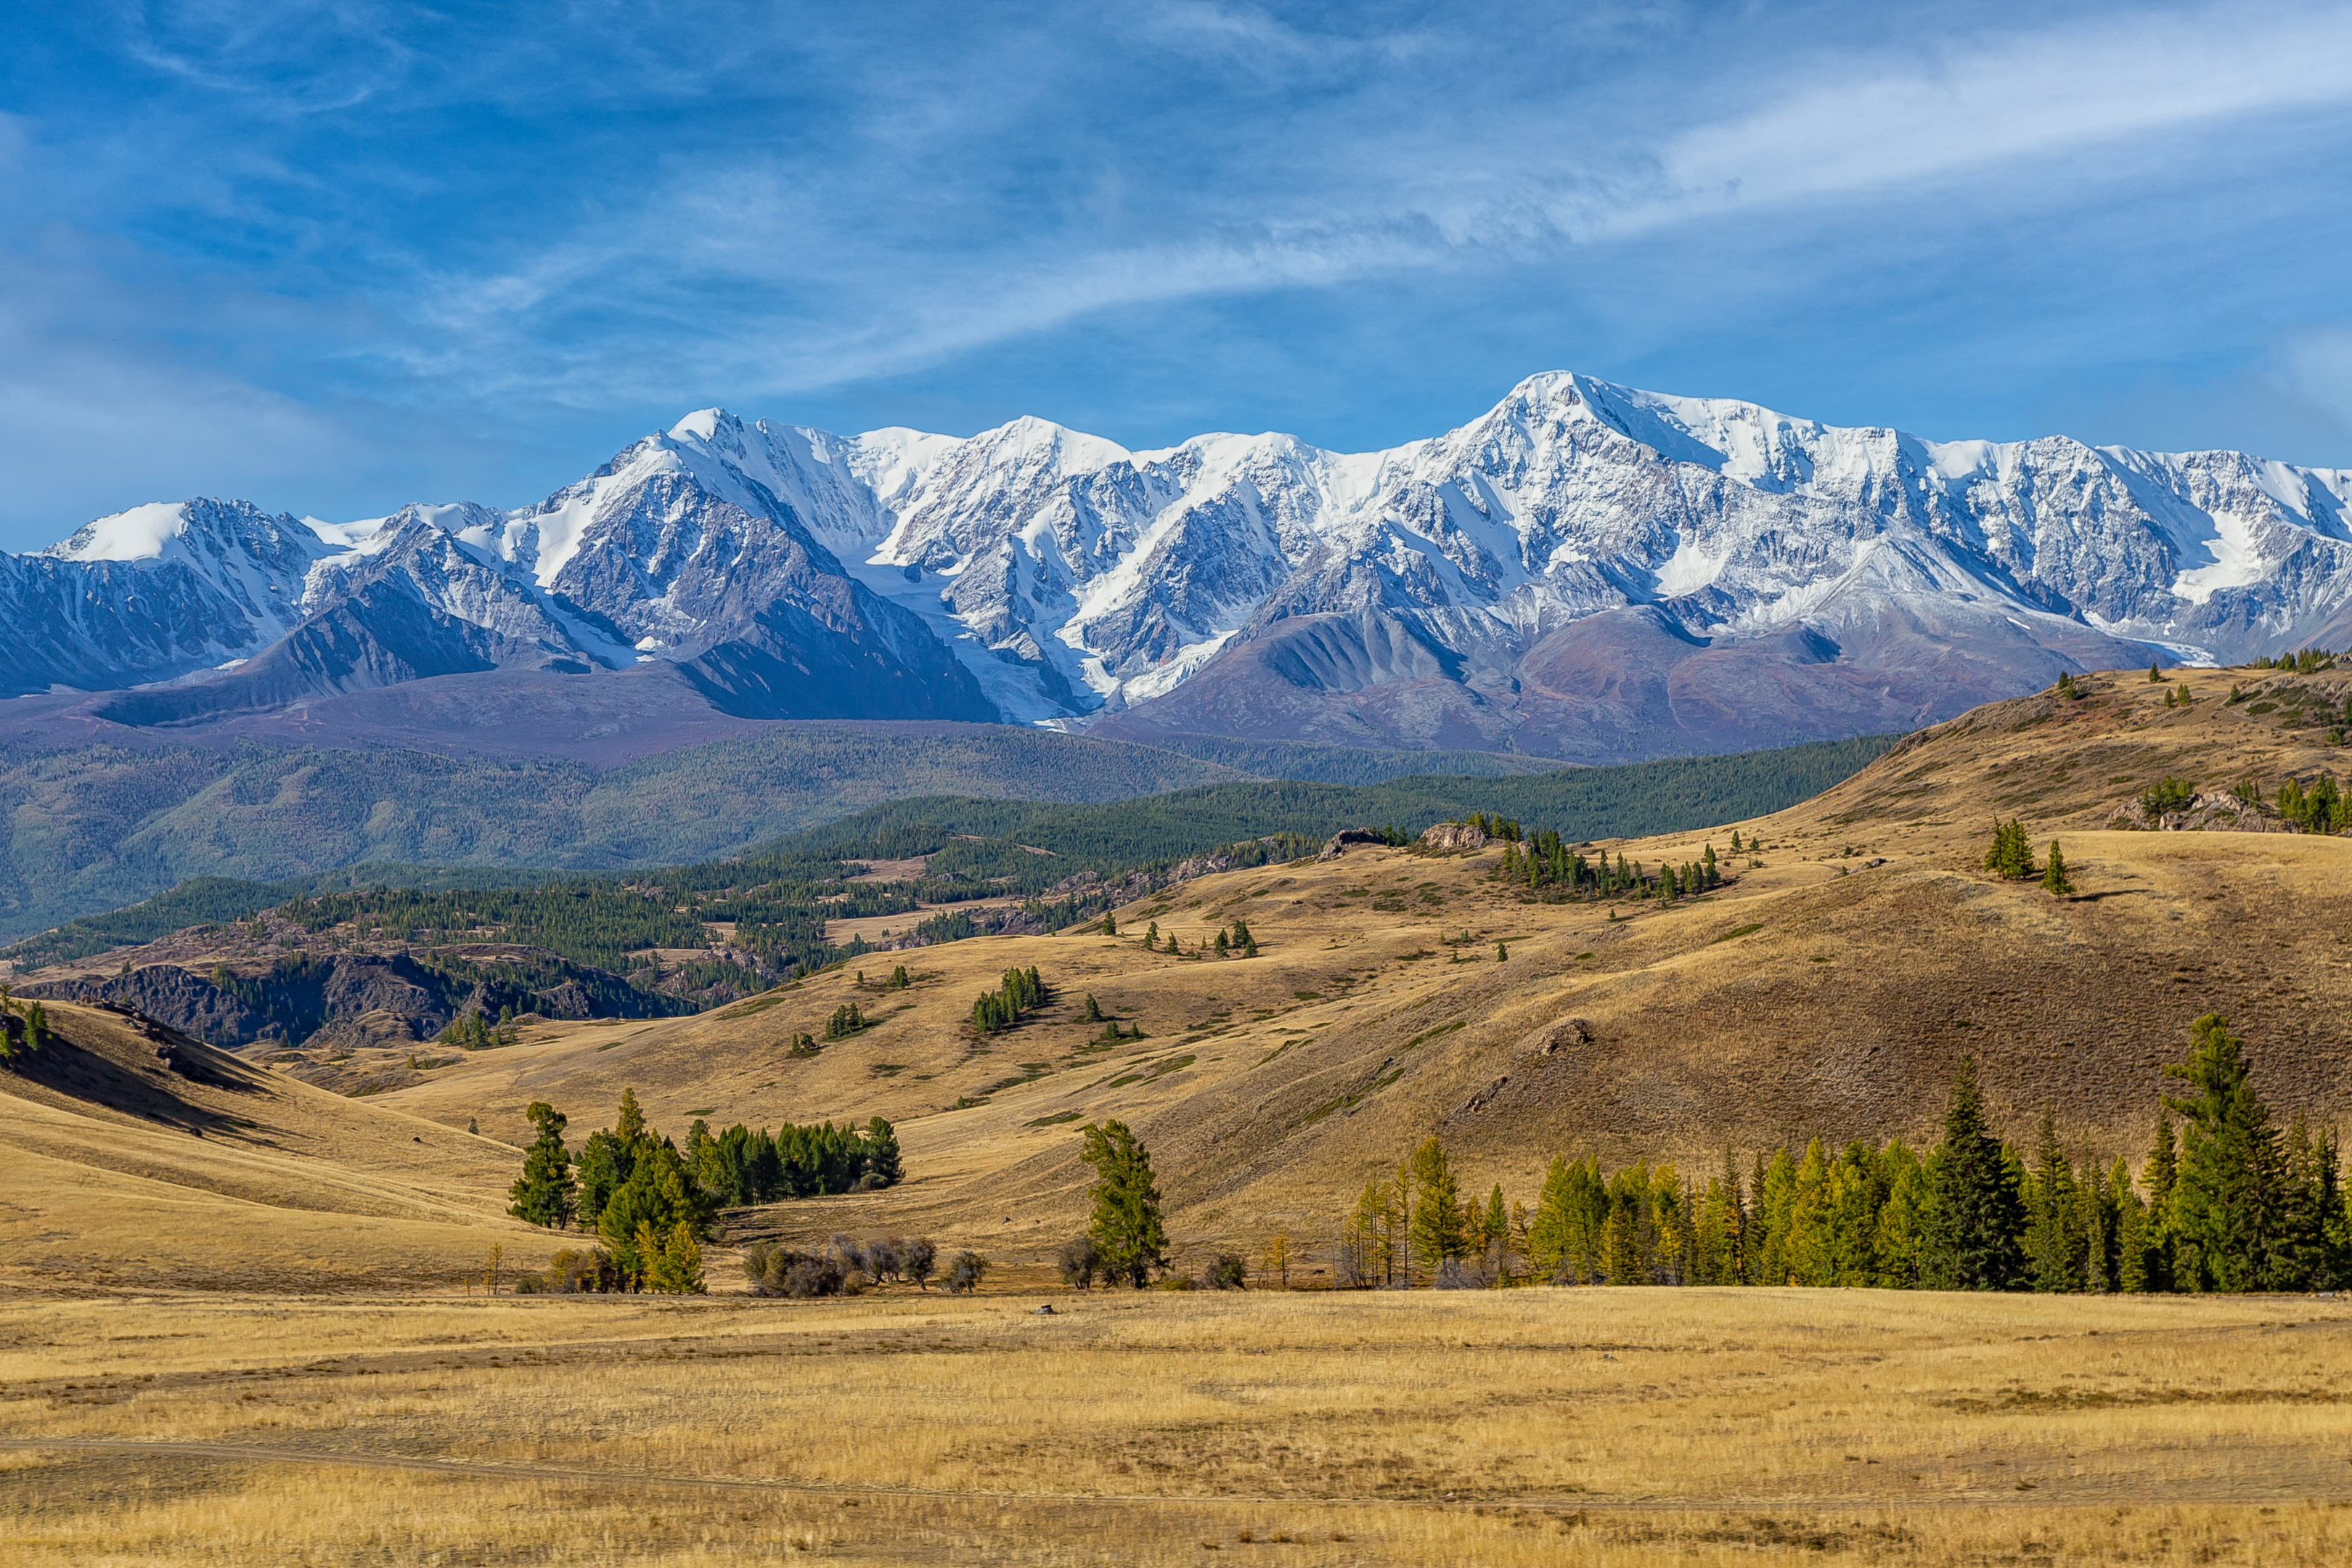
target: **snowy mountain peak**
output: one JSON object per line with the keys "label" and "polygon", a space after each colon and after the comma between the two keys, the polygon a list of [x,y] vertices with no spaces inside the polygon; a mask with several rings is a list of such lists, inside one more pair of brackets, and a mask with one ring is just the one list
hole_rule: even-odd
{"label": "snowy mountain peak", "polygon": [[[919,666],[945,709],[1059,723],[1141,709],[1216,729],[1351,693],[1324,736],[1505,745],[1570,667],[1591,670],[1601,628],[1643,626],[1670,639],[1638,658],[1790,658],[1880,680],[1874,695],[1820,699],[1890,723],[2091,662],[2230,658],[2352,635],[2352,476],[2223,452],[2151,454],[2052,437],[2020,442],[1930,441],[1883,426],[1836,427],[1738,399],[1661,395],[1563,370],[1531,376],[1458,429],[1368,454],[1325,451],[1285,434],[1211,434],[1142,451],[1032,416],[961,437],[889,427],[850,437],[698,408],[530,507],[423,504],[344,524],[269,516],[243,502],[158,503],[100,520],[41,555],[0,559],[5,603],[74,630],[64,651],[25,653],[16,686],[160,679],[254,656],[298,626],[340,616],[334,636],[439,638],[431,656],[373,658],[374,676],[515,664],[582,670],[669,660],[741,701],[792,707],[820,666],[850,689],[878,691]],[[1945,669],[1911,696],[1885,669]],[[184,612],[155,620],[159,595]]]}

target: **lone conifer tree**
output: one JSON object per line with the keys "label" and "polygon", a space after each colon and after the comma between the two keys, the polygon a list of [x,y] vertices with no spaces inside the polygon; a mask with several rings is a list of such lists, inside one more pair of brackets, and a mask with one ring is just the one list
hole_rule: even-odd
{"label": "lone conifer tree", "polygon": [[1927,1273],[1940,1288],[1980,1290],[2011,1289],[2018,1283],[2022,1268],[2023,1210],[2000,1142],[1986,1129],[1974,1058],[1965,1056],[1954,1072],[1942,1145],[1933,1158],[1933,1200],[1927,1226]]}
{"label": "lone conifer tree", "polygon": [[1097,1179],[1089,1190],[1093,1209],[1087,1235],[1095,1245],[1106,1279],[1125,1277],[1134,1288],[1141,1289],[1154,1270],[1164,1267],[1167,1240],[1160,1215],[1160,1201],[1145,1148],[1123,1122],[1114,1120],[1085,1129],[1082,1159],[1095,1169]]}
{"label": "lone conifer tree", "polygon": [[2042,884],[2044,889],[2053,895],[2064,895],[2074,892],[2074,887],[2068,878],[2062,849],[2054,838],[2050,846],[2048,858]]}

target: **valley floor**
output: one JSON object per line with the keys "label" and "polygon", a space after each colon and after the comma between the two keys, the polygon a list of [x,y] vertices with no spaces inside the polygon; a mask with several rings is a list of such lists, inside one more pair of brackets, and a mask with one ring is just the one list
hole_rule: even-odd
{"label": "valley floor", "polygon": [[2352,1558],[2346,1479],[2352,1303],[2314,1299],[2049,1299],[1853,1292],[1551,1289],[1409,1294],[1021,1292],[953,1300],[895,1290],[848,1302],[587,1299],[19,1298],[0,1309],[0,1562],[21,1564],[255,1563],[701,1563],[803,1553],[829,1562],[1152,1563],[1724,1563],[1793,1548],[1818,1563],[2284,1563]]}

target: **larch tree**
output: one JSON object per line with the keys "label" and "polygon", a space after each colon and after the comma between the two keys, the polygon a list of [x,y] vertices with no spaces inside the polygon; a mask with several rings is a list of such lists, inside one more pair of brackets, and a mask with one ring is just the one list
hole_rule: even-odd
{"label": "larch tree", "polygon": [[1466,1250],[1457,1184],[1439,1139],[1433,1135],[1421,1144],[1410,1160],[1413,1203],[1410,1232],[1412,1253],[1423,1268],[1433,1276],[1445,1262],[1462,1258]]}
{"label": "larch tree", "polygon": [[1135,1289],[1141,1289],[1155,1270],[1165,1268],[1167,1241],[1158,1191],[1146,1148],[1123,1122],[1114,1120],[1085,1128],[1082,1159],[1096,1171],[1096,1180],[1089,1189],[1092,1211],[1087,1235],[1094,1241],[1107,1278],[1125,1278]]}

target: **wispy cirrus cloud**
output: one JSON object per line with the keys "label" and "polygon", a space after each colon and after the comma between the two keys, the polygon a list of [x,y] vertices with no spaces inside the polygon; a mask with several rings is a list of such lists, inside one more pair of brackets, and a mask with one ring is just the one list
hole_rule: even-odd
{"label": "wispy cirrus cloud", "polygon": [[[1561,11],[1370,4],[1345,10],[1210,1],[988,14],[947,5],[871,9],[577,0],[551,16],[366,5],[151,1],[47,28],[0,79],[19,118],[0,122],[0,241],[26,281],[0,309],[26,355],[5,377],[23,408],[86,384],[151,420],[182,395],[197,423],[229,406],[300,412],[366,452],[394,425],[477,432],[451,482],[506,442],[522,494],[555,479],[542,455],[719,400],[811,420],[996,417],[1009,398],[1145,445],[1187,435],[1181,418],[1234,426],[1313,418],[1318,441],[1363,445],[1441,427],[1522,373],[1562,364],[1964,433],[2010,433],[2049,411],[2048,384],[2137,360],[2203,375],[2281,359],[2283,342],[2326,342],[2344,311],[2321,256],[2344,220],[2352,16],[2321,6],[2127,8],[2061,0],[2027,23],[2011,6],[1822,4],[1726,11],[1664,1]],[[106,317],[105,289],[42,270],[35,235],[72,236],[126,298],[172,302]],[[343,448],[253,413],[247,471],[292,476],[292,447]],[[317,508],[390,506],[357,479]],[[106,381],[144,367],[152,397]],[[2255,273],[2262,294],[2215,282]]]}

